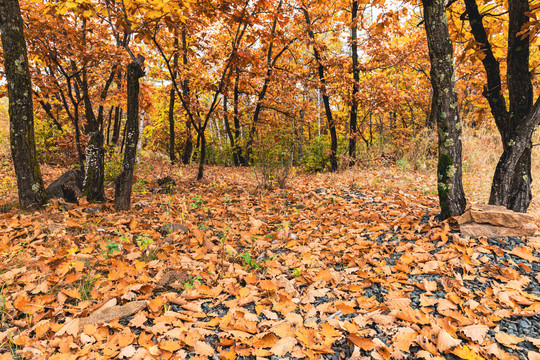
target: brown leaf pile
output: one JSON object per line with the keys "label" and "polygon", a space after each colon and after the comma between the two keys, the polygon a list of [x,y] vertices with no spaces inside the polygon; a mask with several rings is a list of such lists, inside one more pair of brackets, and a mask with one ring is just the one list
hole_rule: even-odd
{"label": "brown leaf pile", "polygon": [[[40,359],[174,359],[299,358],[318,359],[332,353],[342,358],[369,359],[441,358],[450,353],[461,359],[513,359],[508,350],[527,340],[540,347],[540,341],[501,332],[496,321],[514,316],[529,317],[540,313],[540,298],[525,290],[536,274],[492,263],[485,254],[504,255],[504,251],[482,239],[464,239],[451,232],[450,224],[435,222],[436,199],[411,186],[398,187],[391,178],[373,182],[380,175],[375,171],[365,171],[356,178],[344,176],[298,176],[289,189],[263,193],[254,188],[250,171],[212,168],[205,183],[182,182],[173,194],[155,194],[136,198],[132,212],[114,213],[107,204],[101,211],[84,211],[93,205],[83,203],[68,210],[57,202],[38,213],[13,212],[0,215],[0,280],[2,291],[0,341],[3,360],[18,356]],[[524,247],[516,248],[511,254],[529,261],[537,261],[539,242],[532,237]],[[475,289],[467,285],[472,282],[489,285]],[[538,351],[529,351],[529,358],[538,359]],[[410,296],[420,292],[419,300]]]}

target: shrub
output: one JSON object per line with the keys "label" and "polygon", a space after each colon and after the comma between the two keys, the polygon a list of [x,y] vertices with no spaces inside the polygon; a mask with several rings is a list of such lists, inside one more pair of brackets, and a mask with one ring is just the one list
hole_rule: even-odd
{"label": "shrub", "polygon": [[292,166],[294,150],[293,136],[277,130],[264,131],[263,134],[254,145],[254,171],[259,187],[264,189],[285,188],[286,184],[293,172]]}

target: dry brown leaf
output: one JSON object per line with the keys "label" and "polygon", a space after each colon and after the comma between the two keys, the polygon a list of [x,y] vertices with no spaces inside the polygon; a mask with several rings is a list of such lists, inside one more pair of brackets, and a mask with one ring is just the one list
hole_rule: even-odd
{"label": "dry brown leaf", "polygon": [[282,356],[284,355],[292,349],[297,343],[297,342],[296,338],[292,337],[287,337],[280,339],[270,350],[274,355],[278,356]]}
{"label": "dry brown leaf", "polygon": [[376,345],[372,339],[367,338],[360,336],[356,334],[349,334],[348,338],[350,341],[361,349],[365,351],[370,351],[375,349]]}
{"label": "dry brown leaf", "polygon": [[80,318],[80,325],[81,329],[85,324],[97,324],[102,323],[109,322],[116,318],[122,318],[133,314],[143,309],[147,306],[147,301],[142,300],[138,301],[130,302],[124,305],[120,306],[115,306],[107,308],[103,310],[99,310],[95,312],[86,318]]}
{"label": "dry brown leaf", "polygon": [[61,336],[65,334],[70,334],[68,335],[76,336],[81,326],[80,323],[80,319],[76,318],[74,319],[69,320],[71,321],[66,322],[64,326],[59,330],[55,333],[55,336]]}
{"label": "dry brown leaf", "polygon": [[494,335],[497,341],[503,345],[508,346],[516,345],[524,340],[524,338],[520,337],[510,334],[502,332],[500,332]]}
{"label": "dry brown leaf", "polygon": [[540,353],[534,351],[530,351],[526,354],[528,355],[528,360],[540,360]]}
{"label": "dry brown leaf", "polygon": [[485,325],[470,325],[461,329],[464,335],[471,339],[471,340],[481,344],[483,343],[486,335],[489,329],[489,327]]}
{"label": "dry brown leaf", "polygon": [[461,340],[457,339],[453,337],[447,332],[444,329],[440,329],[437,339],[437,349],[441,352],[446,353],[450,351],[452,349],[461,344]]}
{"label": "dry brown leaf", "polygon": [[393,342],[397,348],[401,351],[409,352],[409,347],[413,344],[414,340],[418,334],[415,330],[409,327],[402,327],[398,332],[393,338]]}
{"label": "dry brown leaf", "polygon": [[524,246],[522,247],[515,247],[512,251],[508,252],[513,255],[515,255],[524,259],[530,262],[539,262],[540,260],[540,259],[539,259],[533,255],[533,249],[529,247]]}
{"label": "dry brown leaf", "polygon": [[130,358],[134,356],[135,355],[137,351],[135,347],[132,344],[121,349],[119,355],[118,353],[118,358],[122,359],[126,358]]}

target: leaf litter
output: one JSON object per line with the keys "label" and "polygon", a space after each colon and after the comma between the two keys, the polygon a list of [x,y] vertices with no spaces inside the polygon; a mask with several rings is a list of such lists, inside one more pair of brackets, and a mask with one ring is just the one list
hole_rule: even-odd
{"label": "leaf litter", "polygon": [[437,199],[420,186],[428,180],[420,174],[404,187],[379,170],[362,170],[358,173],[322,176],[298,175],[288,189],[264,193],[254,188],[252,174],[242,169],[210,168],[207,182],[179,181],[173,193],[138,196],[131,212],[114,213],[110,204],[104,204],[99,211],[85,211],[95,207],[82,201],[69,207],[57,201],[41,212],[29,213],[14,211],[0,215],[0,278],[2,294],[0,339],[2,359],[20,358],[67,359],[287,359],[538,359],[540,355],[540,285],[538,279],[540,243],[536,237],[491,239],[459,237],[451,223],[437,221]]}

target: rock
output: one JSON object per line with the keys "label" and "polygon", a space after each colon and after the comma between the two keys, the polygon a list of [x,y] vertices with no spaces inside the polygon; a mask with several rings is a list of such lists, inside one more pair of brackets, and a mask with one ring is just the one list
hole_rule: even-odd
{"label": "rock", "polygon": [[485,224],[515,228],[521,227],[529,223],[534,222],[534,217],[528,214],[515,212],[502,206],[474,204],[467,209],[463,215],[457,218],[458,224],[474,223]]}
{"label": "rock", "polygon": [[46,189],[47,196],[51,198],[63,198],[67,201],[72,202],[76,202],[77,198],[82,196],[82,186],[84,178],[84,172],[79,170],[74,169],[70,169],[49,185]]}
{"label": "rock", "polygon": [[182,224],[165,224],[159,228],[159,232],[164,236],[165,236],[178,231],[181,231],[186,233],[189,232],[189,228],[186,226]]}
{"label": "rock", "polygon": [[536,225],[532,223],[528,223],[523,226],[519,227],[512,227],[498,226],[487,224],[482,224],[471,222],[469,223],[465,223],[460,225],[460,230],[462,235],[474,237],[484,236],[489,238],[492,237],[524,236],[532,236],[538,229]]}

